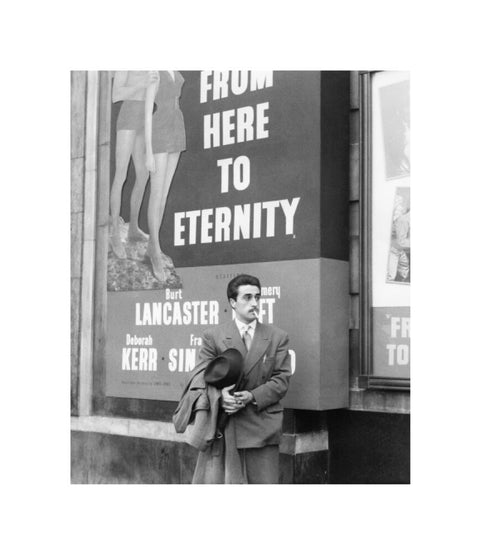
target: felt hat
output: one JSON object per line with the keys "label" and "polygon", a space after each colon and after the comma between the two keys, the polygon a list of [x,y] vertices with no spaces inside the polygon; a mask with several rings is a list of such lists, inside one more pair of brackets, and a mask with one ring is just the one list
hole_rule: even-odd
{"label": "felt hat", "polygon": [[204,377],[206,383],[211,385],[218,389],[230,386],[238,383],[243,374],[243,356],[236,348],[229,348],[211,361],[210,361],[205,370]]}

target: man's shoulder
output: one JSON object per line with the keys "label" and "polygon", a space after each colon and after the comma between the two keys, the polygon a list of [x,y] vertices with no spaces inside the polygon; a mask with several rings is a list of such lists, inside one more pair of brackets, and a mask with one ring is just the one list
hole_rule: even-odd
{"label": "man's shoulder", "polygon": [[262,323],[259,322],[259,326],[267,332],[273,336],[284,337],[288,337],[288,336],[287,332],[280,328],[270,324]]}

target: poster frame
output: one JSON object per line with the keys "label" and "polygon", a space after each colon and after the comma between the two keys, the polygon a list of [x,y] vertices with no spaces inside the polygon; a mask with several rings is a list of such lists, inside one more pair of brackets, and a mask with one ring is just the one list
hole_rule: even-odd
{"label": "poster frame", "polygon": [[372,247],[371,243],[372,229],[372,202],[373,198],[372,187],[372,156],[373,152],[372,143],[372,77],[379,70],[370,70],[368,71],[359,71],[360,103],[360,204],[360,364],[359,387],[369,389],[410,390],[410,378],[397,378],[373,375],[373,329],[371,312],[372,304]]}

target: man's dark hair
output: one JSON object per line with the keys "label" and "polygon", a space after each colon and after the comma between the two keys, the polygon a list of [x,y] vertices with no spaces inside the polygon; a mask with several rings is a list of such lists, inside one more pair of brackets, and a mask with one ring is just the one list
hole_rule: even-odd
{"label": "man's dark hair", "polygon": [[236,300],[238,295],[238,290],[240,286],[246,285],[257,286],[261,291],[261,285],[259,279],[253,276],[245,274],[240,274],[233,279],[228,283],[227,290],[227,295],[228,299]]}

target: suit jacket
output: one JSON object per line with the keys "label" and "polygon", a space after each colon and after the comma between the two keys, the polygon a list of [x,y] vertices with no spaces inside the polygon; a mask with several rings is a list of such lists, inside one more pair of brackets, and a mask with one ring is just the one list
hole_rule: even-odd
{"label": "suit jacket", "polygon": [[233,320],[225,324],[204,331],[202,348],[200,352],[200,363],[211,360],[229,348],[236,348],[244,355],[244,377],[238,390],[250,390],[254,396],[255,404],[250,403],[231,417],[234,424],[237,448],[256,448],[268,445],[279,444],[282,432],[283,408],[280,401],[287,392],[291,372],[290,357],[288,351],[288,337],[285,332],[273,326],[257,322],[251,346],[248,352],[242,340],[236,324]]}

